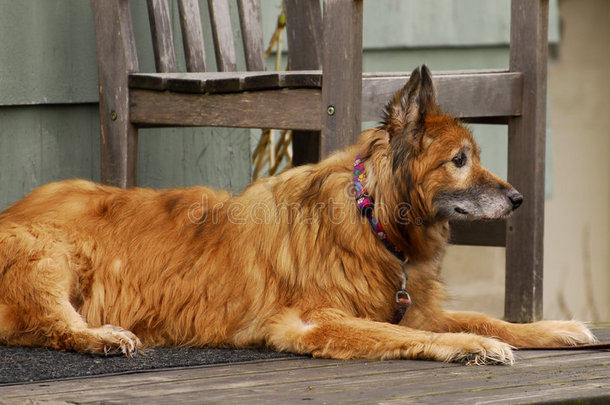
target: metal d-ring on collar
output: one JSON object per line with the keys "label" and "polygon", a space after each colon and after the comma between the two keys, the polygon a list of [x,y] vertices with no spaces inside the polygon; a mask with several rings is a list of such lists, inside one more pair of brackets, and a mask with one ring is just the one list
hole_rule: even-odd
{"label": "metal d-ring on collar", "polygon": [[403,318],[406,312],[411,305],[412,301],[410,295],[406,290],[406,283],[408,278],[406,271],[406,267],[408,260],[407,258],[402,262],[401,267],[402,272],[401,279],[401,286],[399,290],[395,293],[395,307],[391,322],[394,324],[398,324]]}
{"label": "metal d-ring on collar", "polygon": [[393,314],[392,323],[396,324],[400,322],[412,302],[410,295],[406,290],[406,284],[408,279],[406,271],[406,267],[408,260],[404,255],[389,239],[381,223],[373,217],[374,201],[363,183],[366,178],[364,164],[359,153],[354,162],[354,166],[353,179],[356,192],[356,201],[358,208],[362,215],[367,217],[375,233],[384,244],[389,251],[401,261],[401,283],[400,287],[395,294],[395,299],[396,307]]}
{"label": "metal d-ring on collar", "polygon": [[406,290],[406,285],[408,278],[406,271],[407,259],[405,259],[401,265],[401,272],[402,270],[401,279],[401,285],[400,289],[396,291],[395,298],[396,303],[399,303],[400,299],[403,298],[407,299],[410,303],[411,302],[411,298],[409,294]]}

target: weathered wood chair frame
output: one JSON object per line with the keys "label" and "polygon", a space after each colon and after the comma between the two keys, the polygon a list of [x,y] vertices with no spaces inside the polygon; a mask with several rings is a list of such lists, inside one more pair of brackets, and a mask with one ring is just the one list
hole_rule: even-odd
{"label": "weathered wood chair frame", "polygon": [[[128,0],[92,0],[95,22],[99,69],[102,160],[102,182],[123,187],[136,185],[137,128],[159,126],[213,126],[294,129],[295,161],[299,163],[316,159],[355,141],[360,131],[361,121],[377,121],[384,102],[409,78],[405,73],[362,73],[362,0],[324,0],[324,19],[317,0],[285,0],[289,43],[290,55],[291,72],[265,72],[257,0],[237,0],[248,72],[237,73],[227,0],[208,0],[213,32],[218,72],[198,73],[207,71],[198,0],[178,0],[186,62],[188,73],[177,73],[167,0],[148,0],[149,13],[157,73],[139,73]],[[525,195],[525,204],[507,221],[453,224],[453,243],[506,247],[505,318],[514,321],[529,321],[542,318],[542,294],[547,40],[548,0],[512,0],[511,23],[510,66],[508,71],[475,71],[435,73],[440,105],[447,111],[467,121],[508,125],[508,180]]]}

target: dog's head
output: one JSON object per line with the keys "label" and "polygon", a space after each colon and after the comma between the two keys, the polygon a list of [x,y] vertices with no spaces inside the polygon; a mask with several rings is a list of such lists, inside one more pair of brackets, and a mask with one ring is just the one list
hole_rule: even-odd
{"label": "dog's head", "polygon": [[389,145],[388,157],[391,161],[392,177],[396,180],[394,185],[400,192],[402,201],[408,201],[418,213],[430,220],[449,219],[494,219],[506,217],[522,204],[523,196],[508,183],[490,172],[482,166],[479,157],[480,150],[469,130],[453,117],[443,113],[437,104],[434,84],[429,69],[424,65],[413,71],[407,83],[386,106],[384,127]]}

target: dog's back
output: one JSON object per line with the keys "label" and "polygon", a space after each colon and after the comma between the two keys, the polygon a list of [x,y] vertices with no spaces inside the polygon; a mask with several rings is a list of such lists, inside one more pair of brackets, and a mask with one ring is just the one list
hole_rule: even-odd
{"label": "dog's back", "polygon": [[[106,323],[129,328],[144,338],[147,344],[177,345],[214,343],[245,319],[229,314],[234,311],[244,312],[244,295],[248,293],[243,279],[230,270],[231,262],[225,249],[218,249],[222,238],[225,244],[232,236],[222,234],[223,223],[218,221],[215,233],[210,221],[201,220],[210,208],[219,207],[230,198],[228,193],[217,193],[202,187],[158,191],[147,189],[122,190],[81,180],[69,180],[40,187],[0,215],[0,265],[3,269],[0,282],[4,291],[0,305],[0,338],[9,344],[23,344],[21,333],[10,333],[40,327],[46,320],[39,308],[45,308],[48,323],[60,324],[64,321],[66,330],[74,325],[84,330],[88,326],[99,329]],[[97,348],[93,337],[84,347],[78,342],[62,341],[60,330],[54,340],[44,337],[32,344],[96,352],[108,350],[101,339]],[[196,330],[198,325],[219,325],[205,330]],[[134,338],[118,337],[136,347]],[[124,332],[116,330],[107,334],[119,336]],[[219,250],[227,257],[218,257]],[[47,324],[47,329],[58,329]],[[226,320],[235,319],[235,325]],[[89,339],[82,336],[83,343]]]}

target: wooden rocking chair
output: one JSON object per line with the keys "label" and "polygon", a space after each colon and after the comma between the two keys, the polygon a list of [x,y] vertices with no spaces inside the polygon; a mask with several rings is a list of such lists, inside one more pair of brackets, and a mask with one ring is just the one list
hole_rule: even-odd
{"label": "wooden rocking chair", "polygon": [[[218,72],[207,72],[198,0],[177,0],[188,73],[177,73],[167,0],[147,0],[157,72],[139,72],[128,0],[92,0],[95,22],[99,70],[102,153],[102,182],[128,188],[136,184],[137,133],[140,127],[167,126],[216,126],[258,128],[293,129],[295,162],[311,161],[354,142],[359,134],[361,122],[377,120],[384,102],[409,79],[407,73],[362,73],[362,0],[325,0],[323,20],[318,0],[285,0],[291,72],[265,72],[262,39],[257,0],[237,0],[248,72],[236,72],[236,60],[227,0],[208,0]],[[477,71],[436,73],[435,77],[441,106],[447,111],[471,122],[508,124],[509,130],[508,161],[508,180],[525,195],[526,202],[510,220],[488,223],[454,224],[452,242],[457,243],[506,247],[506,284],[505,315],[508,320],[524,322],[542,318],[542,295],[547,28],[548,0],[512,0],[510,62],[509,71]]]}

